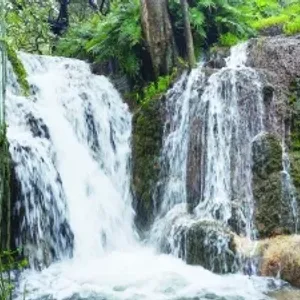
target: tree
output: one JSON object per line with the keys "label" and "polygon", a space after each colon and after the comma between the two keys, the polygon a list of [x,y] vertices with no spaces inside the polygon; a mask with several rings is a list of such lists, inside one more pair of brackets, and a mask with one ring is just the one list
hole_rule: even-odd
{"label": "tree", "polygon": [[4,13],[5,11],[6,29],[7,42],[16,49],[34,53],[45,54],[49,54],[50,50],[51,34],[48,22],[49,12],[53,7],[53,2],[49,0],[42,1],[38,0],[22,0],[14,1],[10,0],[5,2]]}
{"label": "tree", "polygon": [[183,19],[185,32],[185,36],[187,52],[188,57],[189,67],[192,68],[194,67],[196,63],[195,56],[194,47],[193,38],[191,30],[190,20],[189,15],[189,6],[187,2],[187,0],[180,0],[183,13]]}
{"label": "tree", "polygon": [[177,56],[177,52],[172,27],[168,10],[168,0],[141,0],[141,15],[143,32],[147,47],[151,57],[155,77],[162,75],[170,74],[176,62]]}

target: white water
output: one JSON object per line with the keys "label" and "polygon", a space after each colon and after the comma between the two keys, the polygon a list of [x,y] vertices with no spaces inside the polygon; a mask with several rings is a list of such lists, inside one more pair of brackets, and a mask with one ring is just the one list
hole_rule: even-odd
{"label": "white water", "polygon": [[[63,233],[68,225],[74,235],[74,250],[73,256],[78,258],[96,256],[104,252],[119,248],[129,248],[134,242],[131,201],[129,190],[130,174],[129,168],[131,123],[131,117],[126,106],[122,102],[118,94],[106,78],[91,76],[88,65],[82,62],[61,59],[34,57],[23,54],[22,59],[29,73],[28,79],[35,89],[35,95],[27,99],[15,95],[9,91],[7,102],[8,135],[13,160],[16,164],[16,172],[22,187],[22,193],[18,205],[19,210],[25,209],[25,217],[20,229],[26,231],[25,235],[29,234],[33,235],[29,245],[27,244],[28,238],[18,241],[18,245],[29,248],[30,257],[41,261],[41,257],[37,257],[33,252],[42,250],[40,245],[45,244],[43,251],[47,251],[48,243],[59,259],[66,253],[65,248],[72,248]],[[36,128],[49,133],[38,134]],[[37,186],[40,193],[34,191]],[[59,247],[62,240],[64,245]]]}
{"label": "white water", "polygon": [[291,214],[290,219],[291,217],[291,223],[294,224],[294,233],[297,234],[298,232],[299,219],[298,218],[298,205],[296,191],[290,172],[291,172],[290,161],[285,140],[285,136],[283,136],[282,141],[282,162],[283,168],[282,175],[283,193],[282,197],[289,200],[289,202]]}
{"label": "white water", "polygon": [[[201,97],[198,114],[206,117],[206,123],[202,130],[202,146],[205,150],[205,169],[201,184],[203,190],[198,205],[195,210],[197,218],[219,220],[227,224],[232,216],[232,209],[233,201],[237,206],[236,218],[244,225],[238,229],[248,237],[254,237],[254,230],[252,222],[254,202],[252,192],[252,140],[264,130],[263,118],[264,112],[261,81],[255,70],[245,67],[247,43],[232,48],[226,67],[211,76],[208,81],[207,87]],[[250,96],[246,91],[247,87],[251,92]]]}
{"label": "white water", "polygon": [[[160,214],[164,215],[177,204],[185,202],[186,196],[186,169],[188,152],[189,132],[189,123],[190,99],[197,96],[197,93],[194,86],[196,81],[197,80],[201,81],[203,75],[200,67],[191,71],[191,75],[183,74],[181,78],[167,94],[166,111],[166,116],[161,157],[161,163],[163,167],[162,176],[166,176],[157,184],[162,185],[162,204],[160,209],[158,209]],[[157,202],[161,202],[159,198]],[[158,203],[155,207],[159,207]]]}
{"label": "white water", "polygon": [[[250,239],[255,237],[255,229],[253,223],[253,217],[254,203],[252,191],[252,140],[264,130],[264,111],[261,81],[257,73],[252,69],[245,66],[247,58],[247,43],[232,48],[231,53],[226,62],[228,66],[215,72],[206,80],[202,67],[193,70],[187,79],[183,76],[167,95],[167,119],[165,127],[164,142],[162,153],[163,169],[160,180],[165,183],[162,195],[156,202],[162,201],[161,210],[152,229],[150,243],[156,243],[158,247],[177,256],[182,257],[184,239],[180,242],[180,234],[195,223],[201,221],[219,222],[225,226],[231,223],[236,231]],[[186,176],[187,172],[188,155],[195,155],[201,157],[190,165],[193,177],[199,179],[190,185]],[[219,255],[227,242],[219,238],[216,245]],[[192,200],[193,214],[187,214],[186,203]],[[191,192],[193,196],[188,197],[187,192]],[[224,269],[228,269],[225,261]],[[196,190],[194,194],[190,190]],[[205,241],[209,244],[213,241]],[[189,146],[190,141],[193,146]],[[195,163],[199,164],[198,168]]]}
{"label": "white water", "polygon": [[268,281],[254,277],[250,278],[240,275],[218,276],[200,267],[187,266],[183,261],[171,256],[157,254],[151,247],[144,248],[138,243],[133,224],[133,214],[129,189],[130,173],[129,163],[130,155],[131,115],[115,89],[105,77],[91,75],[87,64],[74,60],[44,57],[20,54],[29,75],[28,79],[33,87],[33,95],[27,99],[18,95],[18,90],[12,77],[10,76],[7,98],[8,135],[10,148],[22,194],[18,195],[18,203],[14,213],[23,221],[16,226],[19,232],[18,245],[25,246],[25,253],[29,255],[31,266],[40,267],[50,264],[50,267],[39,272],[32,269],[22,273],[15,299],[22,299],[25,290],[27,299],[112,299],[143,299],[152,300],[169,299],[226,299],[230,300],[237,299],[268,299],[265,293],[268,289]]}

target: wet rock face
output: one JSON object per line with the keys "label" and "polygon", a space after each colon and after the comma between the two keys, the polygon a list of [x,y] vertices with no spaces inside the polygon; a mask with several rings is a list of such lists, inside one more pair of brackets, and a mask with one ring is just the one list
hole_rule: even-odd
{"label": "wet rock face", "polygon": [[267,28],[261,29],[259,33],[261,34],[259,35],[265,36],[269,36],[267,37],[273,36],[277,36],[283,34],[283,26],[281,25],[275,25]]}
{"label": "wet rock face", "polygon": [[[273,37],[264,37],[257,39],[250,40],[248,50],[248,59],[247,64],[259,71],[263,70],[265,77],[273,89],[273,98],[275,105],[275,111],[279,126],[276,130],[278,133],[283,134],[282,129],[282,125],[285,124],[285,130],[287,134],[286,138],[288,138],[290,127],[290,120],[289,91],[291,85],[294,80],[300,76],[300,35],[289,37],[280,35]],[[265,94],[265,99],[270,99],[268,91]]]}
{"label": "wet rock face", "polygon": [[207,269],[217,273],[224,273],[233,272],[235,269],[235,251],[236,251],[233,239],[233,234],[221,224],[214,222],[209,222],[201,221],[194,224],[186,230],[185,235],[186,242],[185,251],[185,258],[187,263],[193,265],[200,265]]}
{"label": "wet rock face", "polygon": [[291,111],[290,126],[290,131],[291,131],[289,140],[290,148],[291,174],[296,189],[298,194],[298,203],[300,203],[300,172],[300,77],[296,77],[292,83],[290,87],[290,91],[289,102]]}
{"label": "wet rock face", "polygon": [[203,179],[205,167],[206,154],[205,147],[203,147],[202,142],[205,138],[207,130],[207,114],[209,102],[203,109],[203,112],[199,113],[199,102],[202,95],[209,76],[206,73],[206,78],[198,83],[197,96],[190,100],[190,111],[189,140],[188,149],[186,181],[187,199],[187,208],[189,213],[192,213],[194,209],[198,204],[201,197],[203,186],[201,186]]}
{"label": "wet rock face", "polygon": [[[260,71],[263,71],[266,84],[263,90],[265,109],[268,114],[271,110],[274,117],[267,120],[267,130],[279,136],[282,141],[283,137],[288,148],[290,162],[290,174],[297,191],[296,198],[299,207],[300,201],[300,182],[299,178],[300,170],[299,142],[300,106],[300,85],[296,83],[300,77],[300,36],[287,37],[282,36],[255,39],[250,41],[248,51],[248,64]],[[259,158],[260,152],[265,153],[262,147],[258,146],[257,141],[253,144],[254,156],[253,192],[256,200],[256,222],[260,236],[269,236],[273,234],[284,233],[293,233],[295,229],[291,224],[293,219],[288,204],[290,196],[283,191],[282,183],[285,180],[283,172],[280,176],[279,161],[280,154],[278,146],[269,139],[271,143],[269,154]],[[265,150],[267,142],[263,142]]]}
{"label": "wet rock face", "polygon": [[253,159],[253,192],[255,203],[255,217],[256,227],[261,238],[285,233],[285,234],[293,232],[293,223],[290,218],[290,206],[282,195],[283,191],[282,182],[282,149],[280,137],[270,133],[266,133],[257,137],[253,143],[252,147]]}
{"label": "wet rock face", "polygon": [[[173,254],[184,260],[187,264],[194,265],[199,265],[213,272],[221,274],[237,271],[238,267],[238,262],[236,259],[236,255],[237,251],[233,233],[222,223],[215,221],[198,221],[190,219],[187,213],[171,220],[171,224],[167,228],[162,239],[161,239],[163,246],[161,249],[166,253],[172,253],[171,248],[173,248]],[[174,247],[177,250],[174,252]]]}
{"label": "wet rock face", "polygon": [[259,69],[264,69],[270,72],[274,72],[276,75],[275,81],[282,86],[285,85],[288,89],[289,84],[295,77],[300,76],[300,35],[292,37],[281,36],[255,39],[250,41],[249,46],[249,55],[248,64],[252,67]]}
{"label": "wet rock face", "polygon": [[132,143],[133,151],[133,190],[135,197],[134,205],[137,213],[136,216],[136,223],[139,229],[143,229],[148,228],[153,220],[154,216],[154,211],[153,195],[160,171],[159,158],[162,143],[163,127],[163,112],[161,100],[154,99],[143,106],[140,110],[136,112],[133,118],[133,139]]}

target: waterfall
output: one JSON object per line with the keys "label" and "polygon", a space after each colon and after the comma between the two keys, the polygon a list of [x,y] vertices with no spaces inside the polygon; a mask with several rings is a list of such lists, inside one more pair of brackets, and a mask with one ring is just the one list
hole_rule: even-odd
{"label": "waterfall", "polygon": [[[202,172],[200,197],[195,212],[198,218],[218,220],[226,224],[234,217],[238,221],[237,230],[249,237],[254,236],[252,221],[253,212],[252,177],[252,164],[251,141],[264,130],[263,118],[264,112],[261,81],[257,73],[253,69],[245,67],[246,51],[247,44],[242,44],[233,48],[227,63],[227,67],[217,72],[210,77],[201,98],[197,113],[197,117],[205,118],[204,124],[200,130],[202,155]],[[235,205],[235,215],[233,215],[233,205]]]}
{"label": "waterfall", "polygon": [[203,75],[201,71],[201,67],[198,69],[192,70],[189,76],[185,73],[169,92],[168,91],[165,112],[166,117],[163,138],[163,144],[160,162],[162,166],[161,179],[158,185],[162,187],[162,204],[159,198],[156,205],[161,214],[165,214],[177,204],[185,202],[186,196],[186,170],[188,151],[189,131],[189,121],[190,99],[194,97],[196,93],[195,86],[195,82],[203,80]]}
{"label": "waterfall", "polygon": [[[190,266],[174,256],[157,253],[155,247],[139,242],[133,222],[134,214],[131,203],[130,183],[131,177],[130,163],[131,155],[131,115],[115,88],[106,77],[92,75],[86,63],[70,59],[31,55],[20,53],[20,57],[27,71],[32,96],[23,97],[13,74],[9,72],[6,104],[8,128],[8,136],[13,164],[13,198],[15,202],[13,213],[13,234],[16,246],[21,247],[25,255],[29,257],[30,269],[21,272],[13,299],[46,300],[72,300],[103,299],[114,300],[143,299],[147,300],[210,299],[269,299],[267,295],[272,281],[254,276],[250,279],[240,274],[234,274],[223,277],[202,268]],[[184,75],[177,85],[168,94],[170,126],[165,130],[166,144],[169,148],[164,152],[165,176],[170,169],[175,174],[172,178],[167,176],[162,179],[162,184],[167,183],[168,188],[162,191],[166,201],[161,207],[161,219],[177,217],[187,224],[194,222],[182,207],[185,203],[185,167],[181,164],[187,162],[187,148],[190,142],[188,131],[190,106],[198,103],[199,84],[204,84],[205,78],[200,68],[188,75]],[[172,112],[171,97],[177,102],[176,111]],[[172,154],[172,164],[168,160],[168,153]],[[190,98],[195,100],[192,105]]]}
{"label": "waterfall", "polygon": [[283,168],[282,175],[282,180],[283,188],[282,195],[283,199],[288,199],[289,204],[290,208],[290,215],[291,223],[294,224],[294,233],[297,234],[298,230],[299,223],[298,214],[298,207],[296,190],[291,177],[290,172],[291,172],[290,165],[290,161],[285,140],[285,136],[283,136],[282,143],[282,164]]}
{"label": "waterfall", "polygon": [[[264,109],[261,79],[254,69],[245,66],[247,58],[247,42],[232,48],[224,68],[211,71],[201,65],[187,77],[183,76],[167,95],[165,131],[164,143],[161,155],[163,164],[159,189],[164,191],[156,201],[162,203],[155,223],[152,229],[150,241],[157,244],[162,251],[171,252],[193,264],[193,259],[189,255],[189,250],[192,246],[189,236],[200,230],[198,243],[201,243],[201,236],[205,235],[203,242],[209,253],[203,259],[209,269],[227,272],[229,268],[226,260],[232,260],[232,254],[230,250],[230,236],[226,233],[222,238],[222,229],[229,225],[238,233],[251,239],[255,237],[255,228],[253,223],[254,203],[252,191],[252,141],[265,130],[264,119]],[[229,254],[223,258],[220,258],[225,252]]]}
{"label": "waterfall", "polygon": [[88,65],[82,62],[56,58],[33,56],[21,53],[21,58],[26,67],[33,94],[30,98],[21,97],[14,88],[16,81],[11,77],[8,90],[7,105],[8,136],[11,155],[15,166],[16,180],[19,191],[14,214],[18,216],[18,222],[16,246],[22,246],[30,259],[30,264],[37,267],[50,264],[53,260],[73,256],[83,257],[92,256],[121,246],[127,248],[134,240],[131,201],[129,189],[130,175],[129,167],[130,150],[131,116],[126,106],[122,102],[118,94],[106,78],[92,76]]}

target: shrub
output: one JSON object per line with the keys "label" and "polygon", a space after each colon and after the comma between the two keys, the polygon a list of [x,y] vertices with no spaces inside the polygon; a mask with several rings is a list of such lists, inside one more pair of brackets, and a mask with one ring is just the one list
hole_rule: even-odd
{"label": "shrub", "polygon": [[95,15],[88,21],[73,26],[67,33],[58,43],[56,53],[65,56],[91,60],[98,62],[105,62],[111,59],[117,60],[123,72],[133,77],[138,75],[141,63],[138,54],[138,48],[141,47],[142,35],[140,16],[140,8],[139,0],[134,0],[118,4],[112,5],[110,13],[105,16]]}
{"label": "shrub", "polygon": [[20,252],[18,251],[11,251],[5,250],[7,251],[2,251],[0,254],[0,300],[5,300],[12,299],[12,293],[14,286],[11,280],[11,272],[17,270],[21,270],[27,267],[28,263],[26,259],[18,259],[17,256],[18,258]]}
{"label": "shrub", "polygon": [[14,1],[10,0],[5,2],[5,7],[4,7],[6,26],[6,33],[9,43],[15,48],[19,50],[23,50],[31,53],[48,54],[50,53],[51,33],[48,21],[48,16],[53,4],[50,0],[43,1],[35,0],[16,0]]}
{"label": "shrub", "polygon": [[286,33],[288,35],[292,35],[296,34],[300,32],[300,17],[298,17],[293,20],[286,23],[284,27],[284,33]]}
{"label": "shrub", "polygon": [[[266,5],[265,0],[254,0],[255,5],[252,8],[252,13],[254,17],[248,16],[249,21],[248,22],[250,26],[257,30],[267,29],[271,27],[280,25],[283,29],[283,32],[288,35],[292,35],[300,32],[300,16],[299,18],[300,10],[300,5],[299,1],[293,0],[287,3],[286,5],[280,6],[277,0],[275,4],[273,0],[271,1],[272,9],[271,9]],[[261,2],[265,5],[256,5]],[[242,8],[245,9],[245,7]]]}
{"label": "shrub", "polygon": [[228,33],[221,35],[219,39],[220,45],[226,47],[230,47],[236,44],[240,41],[240,38],[233,34],[229,32]]}

